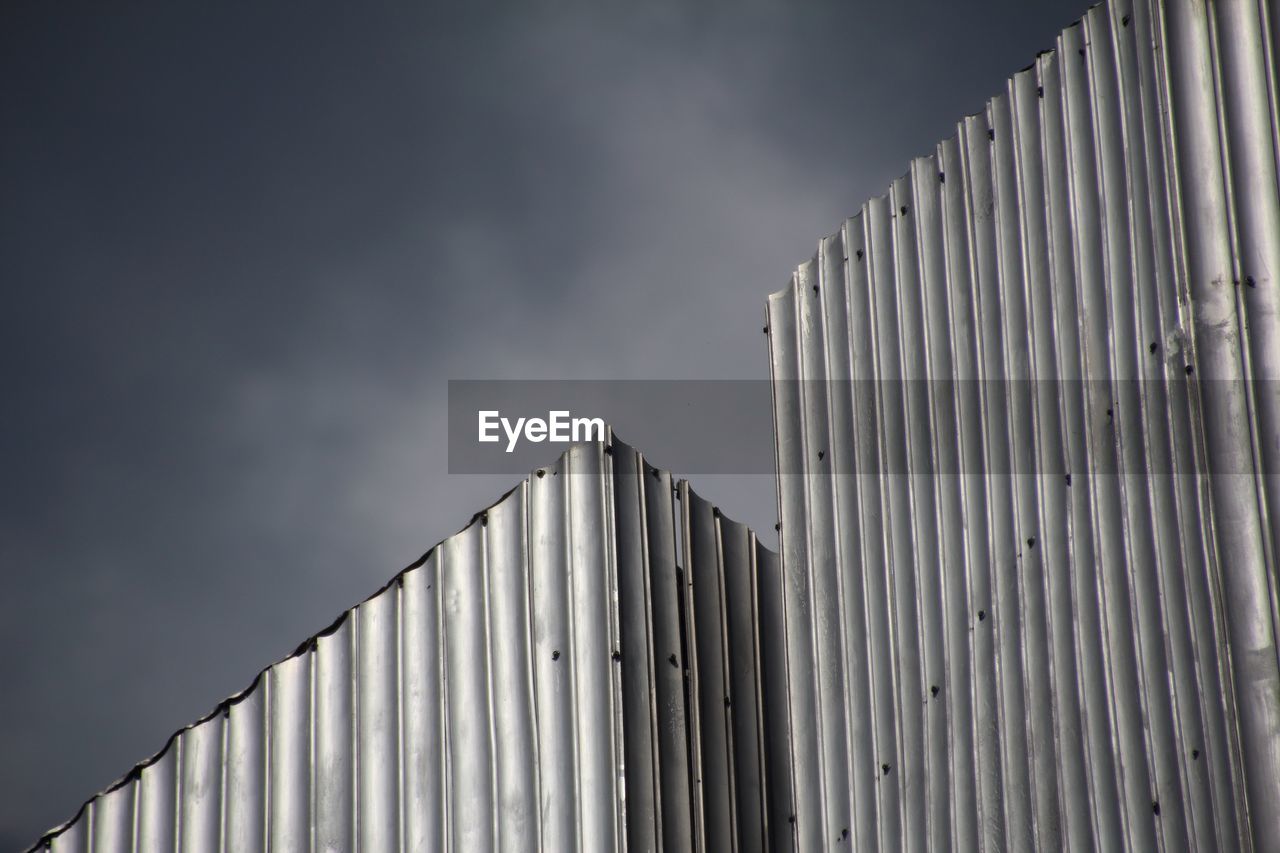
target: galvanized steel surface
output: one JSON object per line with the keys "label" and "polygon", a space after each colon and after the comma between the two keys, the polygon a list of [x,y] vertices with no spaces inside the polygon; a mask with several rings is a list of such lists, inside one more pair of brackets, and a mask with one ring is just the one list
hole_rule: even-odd
{"label": "galvanized steel surface", "polygon": [[769,303],[794,771],[800,849],[820,849],[849,828],[854,849],[1280,849],[1280,678],[1276,650],[1277,475],[1280,471],[1279,216],[1274,8],[1268,3],[1175,1],[1101,4],[1009,82],[1006,90],[843,226]]}
{"label": "galvanized steel surface", "polygon": [[1276,9],[1258,0],[1118,0],[1095,7],[944,143],[831,235],[768,306],[782,558],[622,443],[581,446],[532,475],[497,504],[138,767],[33,850],[722,850],[1280,849],[1280,675],[1276,556],[1280,543],[1280,131]]}
{"label": "galvanized steel surface", "polygon": [[759,626],[779,626],[778,560],[753,535],[617,441],[573,448],[553,466],[540,469],[459,532],[202,720],[175,734],[159,754],[141,765],[32,849],[53,851],[458,850],[695,850],[788,848],[790,791],[765,781],[770,774],[786,780],[786,708],[763,699],[785,689],[780,643],[761,636]]}

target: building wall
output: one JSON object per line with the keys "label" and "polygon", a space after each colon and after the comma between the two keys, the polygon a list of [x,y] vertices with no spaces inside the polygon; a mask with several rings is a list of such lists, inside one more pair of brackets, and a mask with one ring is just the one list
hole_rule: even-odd
{"label": "building wall", "polygon": [[777,559],[752,534],[617,441],[574,447],[548,468],[539,469],[456,534],[203,719],[174,735],[162,752],[138,767],[34,848],[53,851],[452,850],[716,850],[729,843],[742,850],[785,849],[790,832],[789,793],[765,783],[771,763],[785,761],[785,704],[765,704],[763,696],[780,694],[782,644],[760,634],[760,626],[777,625],[780,608]]}
{"label": "building wall", "polygon": [[1280,846],[1280,681],[1276,645],[1277,476],[1280,472],[1277,151],[1275,8],[1267,2],[1112,2],[1095,6],[985,106],[830,236],[769,305],[799,847],[812,850],[850,826],[855,849],[1267,849]]}

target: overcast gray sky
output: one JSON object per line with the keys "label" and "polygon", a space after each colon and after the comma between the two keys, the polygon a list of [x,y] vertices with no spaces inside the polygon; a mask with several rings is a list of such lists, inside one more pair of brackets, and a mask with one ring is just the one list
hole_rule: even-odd
{"label": "overcast gray sky", "polygon": [[[515,478],[447,475],[444,401],[449,378],[767,378],[763,299],[848,215],[972,112],[1084,10],[1083,0],[948,2],[586,2],[361,4],[268,2],[80,4],[10,0],[0,7],[0,382],[0,850],[21,849],[192,721],[495,500]],[[770,478],[715,478],[693,484],[730,515],[772,532],[775,499]],[[620,436],[644,450],[644,424],[614,424]]]}

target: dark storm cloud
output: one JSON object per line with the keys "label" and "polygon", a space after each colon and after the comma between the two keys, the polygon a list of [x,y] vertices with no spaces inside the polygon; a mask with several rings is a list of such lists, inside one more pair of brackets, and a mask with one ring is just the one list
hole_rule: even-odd
{"label": "dark storm cloud", "polygon": [[[976,108],[1081,9],[1074,3],[838,3],[749,4],[500,4],[317,8],[317,4],[130,4],[126,9],[9,2],[0,20],[0,265],[4,412],[0,424],[0,644],[0,847],[19,848],[210,707],[508,488],[510,479],[446,476],[444,395],[448,378],[753,378],[768,375],[761,321],[765,297],[847,215]],[[775,511],[770,480],[705,478],[694,485],[732,514],[768,531]],[[643,449],[643,425],[615,424],[621,435]]]}

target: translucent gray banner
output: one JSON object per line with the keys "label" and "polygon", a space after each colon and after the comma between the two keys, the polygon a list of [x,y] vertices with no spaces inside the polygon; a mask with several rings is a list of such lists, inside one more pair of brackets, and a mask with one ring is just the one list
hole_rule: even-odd
{"label": "translucent gray banner", "polygon": [[[1256,469],[1218,471],[1204,453],[1198,398],[1208,381],[1191,375],[1162,381],[955,381],[951,380],[809,381],[721,380],[450,380],[448,388],[448,472],[521,475],[555,457],[570,444],[598,438],[602,427],[609,427],[660,465],[686,475],[803,473],[951,475],[996,474],[1275,474],[1258,461]],[[774,393],[779,397],[781,416],[801,423],[805,447],[784,449],[780,467],[774,445]],[[1280,392],[1280,382],[1247,382],[1241,389],[1249,400]],[[1262,436],[1258,443],[1280,444],[1280,436]]]}

